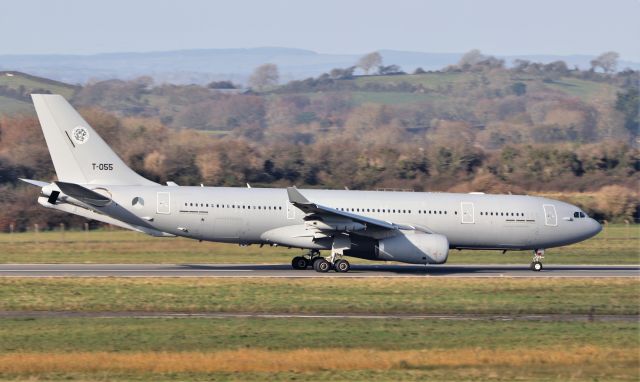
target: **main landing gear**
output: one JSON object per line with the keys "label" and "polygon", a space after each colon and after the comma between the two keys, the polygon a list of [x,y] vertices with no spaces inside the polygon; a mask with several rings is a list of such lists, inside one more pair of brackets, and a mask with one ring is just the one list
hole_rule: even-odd
{"label": "main landing gear", "polygon": [[544,249],[537,249],[534,251],[534,255],[532,263],[530,265],[530,269],[533,271],[540,271],[543,269],[543,265],[541,261],[544,257]]}
{"label": "main landing gear", "polygon": [[332,262],[324,258],[321,257],[314,260],[313,265],[313,269],[317,272],[325,273],[333,269],[334,270],[339,273],[347,273],[350,269],[350,265],[348,261],[343,259],[338,259]]}
{"label": "main landing gear", "polygon": [[309,253],[303,256],[297,256],[292,259],[292,266],[294,269],[301,270],[307,269],[307,267],[313,264],[315,260],[321,258],[319,250],[311,250]]}
{"label": "main landing gear", "polygon": [[316,250],[312,250],[306,256],[297,256],[292,259],[292,267],[297,270],[302,270],[307,269],[310,265],[317,272],[326,273],[333,269],[337,272],[342,273],[347,273],[350,269],[350,265],[348,261],[343,259],[339,256],[333,255],[328,259],[320,256],[320,252]]}

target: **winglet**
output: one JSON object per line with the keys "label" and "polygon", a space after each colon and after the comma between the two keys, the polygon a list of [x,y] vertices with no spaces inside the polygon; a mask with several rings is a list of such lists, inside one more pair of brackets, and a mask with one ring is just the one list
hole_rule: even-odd
{"label": "winglet", "polygon": [[287,187],[287,192],[290,203],[294,204],[309,205],[313,204],[308,200],[294,187]]}

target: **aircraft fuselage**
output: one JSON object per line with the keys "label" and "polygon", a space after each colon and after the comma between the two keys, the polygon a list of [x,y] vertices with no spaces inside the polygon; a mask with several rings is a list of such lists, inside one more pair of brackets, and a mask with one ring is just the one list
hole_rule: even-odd
{"label": "aircraft fuselage", "polygon": [[[573,216],[582,211],[572,205],[560,201],[534,196],[444,193],[333,190],[306,189],[300,191],[314,202],[340,210],[387,221],[391,221],[426,229],[447,236],[451,248],[490,249],[532,249],[557,247],[581,241],[600,231],[600,225],[592,218]],[[283,227],[305,226],[304,214],[289,202],[285,189],[265,188],[135,186],[87,186],[89,189],[108,189],[114,202],[159,231],[200,240],[249,244],[275,244],[313,249],[328,249],[326,245],[310,240],[301,240],[271,237],[268,232]]]}

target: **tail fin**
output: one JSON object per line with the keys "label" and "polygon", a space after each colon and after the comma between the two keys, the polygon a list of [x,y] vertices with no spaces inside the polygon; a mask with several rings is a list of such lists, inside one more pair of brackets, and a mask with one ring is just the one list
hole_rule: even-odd
{"label": "tail fin", "polygon": [[125,185],[155,185],[156,183],[149,181],[131,170],[62,96],[45,94],[33,94],[32,98],[57,175],[59,181],[82,184]]}

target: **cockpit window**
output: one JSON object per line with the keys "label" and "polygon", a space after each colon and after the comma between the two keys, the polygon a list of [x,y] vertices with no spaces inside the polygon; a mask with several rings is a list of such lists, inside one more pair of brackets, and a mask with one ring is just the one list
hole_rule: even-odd
{"label": "cockpit window", "polygon": [[573,217],[575,218],[579,218],[580,216],[579,217],[579,212],[575,211],[577,212],[574,212]]}
{"label": "cockpit window", "polygon": [[585,218],[586,216],[586,214],[582,212],[578,213],[580,214],[580,218]]}
{"label": "cockpit window", "polygon": [[573,215],[574,217],[575,218],[586,218],[586,214],[580,211],[576,211],[576,213],[575,211]]}

